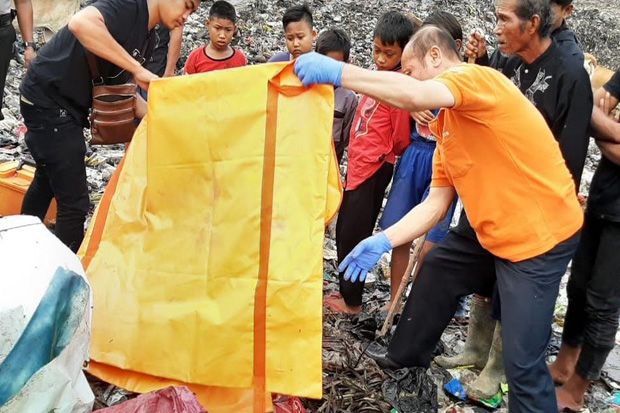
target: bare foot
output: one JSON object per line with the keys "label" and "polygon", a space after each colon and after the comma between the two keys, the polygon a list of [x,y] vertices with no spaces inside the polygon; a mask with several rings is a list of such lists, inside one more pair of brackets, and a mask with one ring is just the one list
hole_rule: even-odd
{"label": "bare foot", "polygon": [[559,354],[554,362],[548,366],[550,374],[555,384],[562,385],[568,381],[574,374],[576,364],[578,360],[581,349],[580,347],[572,347],[562,344]]}
{"label": "bare foot", "polygon": [[338,313],[349,314],[353,315],[360,314],[362,310],[362,306],[356,307],[349,307],[345,302],[343,298],[339,294],[336,294],[325,297],[324,302],[325,307],[333,312]]}

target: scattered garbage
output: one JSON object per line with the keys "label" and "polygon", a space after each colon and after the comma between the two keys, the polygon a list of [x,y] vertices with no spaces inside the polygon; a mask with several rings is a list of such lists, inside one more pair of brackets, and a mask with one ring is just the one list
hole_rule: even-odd
{"label": "scattered garbage", "polygon": [[402,413],[414,413],[435,412],[438,410],[437,393],[437,386],[429,375],[427,375],[425,368],[417,367],[419,368],[402,369],[392,373],[387,373],[391,376],[382,386],[383,395],[395,409]]}
{"label": "scattered garbage", "polygon": [[461,382],[455,378],[449,382],[444,386],[444,390],[450,395],[460,400],[465,401],[467,400],[467,393]]}
{"label": "scattered garbage", "polygon": [[173,387],[172,386],[157,391],[144,394],[118,405],[99,410],[97,412],[106,413],[206,413],[206,411],[200,404],[193,393],[187,387],[183,386]]}
{"label": "scattered garbage", "polygon": [[303,404],[299,398],[280,395],[274,395],[273,399],[273,403],[274,413],[306,413],[306,410]]}

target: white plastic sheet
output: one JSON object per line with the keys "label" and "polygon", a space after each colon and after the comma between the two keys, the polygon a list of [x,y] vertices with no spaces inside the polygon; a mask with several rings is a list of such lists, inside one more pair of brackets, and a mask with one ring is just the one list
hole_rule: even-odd
{"label": "white plastic sheet", "polygon": [[[92,296],[79,259],[42,225],[38,218],[23,216],[0,218],[0,322],[0,372],[6,369],[11,360],[19,359],[19,353],[32,351],[33,357],[37,346],[25,346],[28,337],[31,343],[52,343],[52,347],[58,351],[57,356],[36,370],[34,374],[18,370],[13,377],[0,377],[0,398],[4,387],[4,394],[13,395],[0,408],[0,413],[17,412],[40,412],[71,413],[91,412],[94,400],[94,396],[81,370],[88,358]],[[59,271],[66,275],[63,280],[69,280],[75,288],[58,290],[63,294],[69,290],[73,296],[56,296],[56,307],[42,305],[42,300],[49,297]],[[72,334],[64,339],[49,338],[50,329],[38,328],[36,316],[63,322],[53,333]],[[26,382],[16,393],[5,390],[12,380],[18,381],[20,374]],[[63,309],[63,314],[49,314],[48,308]]]}

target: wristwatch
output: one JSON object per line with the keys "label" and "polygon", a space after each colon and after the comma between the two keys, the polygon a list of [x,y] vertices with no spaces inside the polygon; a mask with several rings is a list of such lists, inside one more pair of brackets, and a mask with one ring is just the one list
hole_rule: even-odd
{"label": "wristwatch", "polygon": [[24,41],[23,43],[23,47],[26,48],[30,47],[34,50],[36,51],[36,43],[34,42]]}

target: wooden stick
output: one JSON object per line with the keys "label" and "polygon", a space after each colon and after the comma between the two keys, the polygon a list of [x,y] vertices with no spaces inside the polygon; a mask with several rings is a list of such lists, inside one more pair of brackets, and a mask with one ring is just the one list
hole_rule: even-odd
{"label": "wooden stick", "polygon": [[387,317],[379,334],[380,337],[385,336],[388,331],[391,328],[396,311],[406,287],[412,274],[417,274],[418,265],[418,260],[424,243],[426,239],[426,233],[416,240],[414,250],[411,254],[407,268],[400,282],[396,295],[392,299],[388,312]]}

